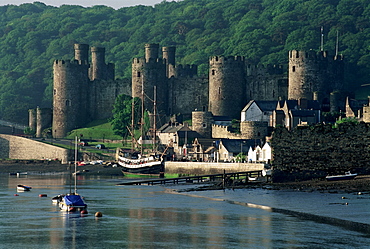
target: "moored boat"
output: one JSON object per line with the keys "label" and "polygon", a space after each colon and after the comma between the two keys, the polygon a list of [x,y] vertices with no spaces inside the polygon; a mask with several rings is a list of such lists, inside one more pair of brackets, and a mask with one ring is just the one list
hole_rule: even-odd
{"label": "moored boat", "polygon": [[24,185],[19,184],[18,186],[17,184],[17,191],[29,191],[33,188],[32,187]]}
{"label": "moored boat", "polygon": [[77,194],[73,193],[62,196],[61,198],[58,205],[59,205],[60,209],[67,212],[71,212],[87,210],[87,206],[84,202],[81,196]]}
{"label": "moored boat", "polygon": [[140,174],[160,174],[164,169],[164,164],[162,158],[155,155],[151,155],[147,157],[142,157],[139,155],[135,153],[133,153],[131,157],[125,157],[121,155],[118,156],[118,163],[121,168],[121,170],[125,175],[125,173]]}
{"label": "moored boat", "polygon": [[350,171],[346,172],[345,173],[345,174],[340,175],[336,175],[326,176],[326,180],[331,181],[343,180],[347,180],[354,179],[357,175],[357,173],[350,173]]}

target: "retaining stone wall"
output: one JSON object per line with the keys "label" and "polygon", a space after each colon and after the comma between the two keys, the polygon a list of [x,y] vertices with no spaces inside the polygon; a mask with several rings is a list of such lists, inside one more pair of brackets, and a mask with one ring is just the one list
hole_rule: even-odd
{"label": "retaining stone wall", "polygon": [[216,174],[226,172],[226,173],[239,172],[258,170],[263,170],[265,165],[266,164],[260,163],[215,163],[193,162],[176,162],[167,161],[165,164],[165,172],[171,174],[171,173],[182,174],[196,174],[200,175],[207,174]]}
{"label": "retaining stone wall", "polygon": [[0,158],[21,159],[36,159],[41,160],[46,159],[50,159],[54,160],[57,159],[64,163],[68,163],[68,150],[63,148],[58,147],[40,142],[25,138],[11,135],[0,134]]}

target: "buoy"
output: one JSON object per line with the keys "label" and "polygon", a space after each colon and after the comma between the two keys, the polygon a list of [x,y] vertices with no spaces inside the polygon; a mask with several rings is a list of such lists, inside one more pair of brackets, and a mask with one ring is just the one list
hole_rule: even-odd
{"label": "buoy", "polygon": [[95,217],[102,217],[102,213],[100,212],[96,212],[95,215]]}
{"label": "buoy", "polygon": [[47,197],[47,194],[39,194],[39,197]]}
{"label": "buoy", "polygon": [[87,210],[83,210],[79,213],[84,214],[88,214],[88,211]]}
{"label": "buoy", "polygon": [[358,195],[362,195],[362,192],[358,192]]}
{"label": "buoy", "polygon": [[347,205],[348,205],[348,201],[347,203],[344,204]]}
{"label": "buoy", "polygon": [[342,199],[346,199],[346,197],[342,197]]}
{"label": "buoy", "polygon": [[18,194],[14,194],[14,196],[20,196]]}
{"label": "buoy", "polygon": [[75,212],[77,210],[73,207],[70,207],[69,210],[69,212]]}

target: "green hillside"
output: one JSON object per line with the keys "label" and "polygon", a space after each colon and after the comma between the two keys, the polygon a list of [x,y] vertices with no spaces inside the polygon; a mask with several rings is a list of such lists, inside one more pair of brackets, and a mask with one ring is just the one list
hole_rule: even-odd
{"label": "green hillside", "polygon": [[106,60],[116,64],[116,78],[130,77],[131,58],[144,55],[144,43],[158,43],[162,46],[176,45],[177,49],[177,61],[182,64],[199,64],[200,73],[207,73],[209,55],[243,55],[252,63],[275,64],[287,64],[287,56],[288,50],[296,49],[301,50],[320,49],[321,27],[323,27],[324,49],[334,55],[337,32],[339,32],[339,52],[344,55],[347,65],[346,81],[354,89],[363,84],[368,84],[368,77],[370,70],[370,0],[186,0],[177,2],[163,2],[154,6],[139,6],[123,8],[116,10],[110,7],[98,6],[87,8],[79,6],[64,5],[58,8],[38,2],[30,4],[0,6],[0,119],[27,124],[28,115],[27,109],[38,107],[51,107],[52,99],[52,64],[54,59],[73,59],[73,43],[86,43],[92,46],[102,46],[106,48]]}

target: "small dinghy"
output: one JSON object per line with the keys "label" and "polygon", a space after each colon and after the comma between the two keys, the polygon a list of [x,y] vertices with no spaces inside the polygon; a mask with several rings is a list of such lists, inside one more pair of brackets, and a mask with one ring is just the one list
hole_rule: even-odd
{"label": "small dinghy", "polygon": [[33,188],[32,187],[24,185],[17,185],[17,191],[29,191]]}

